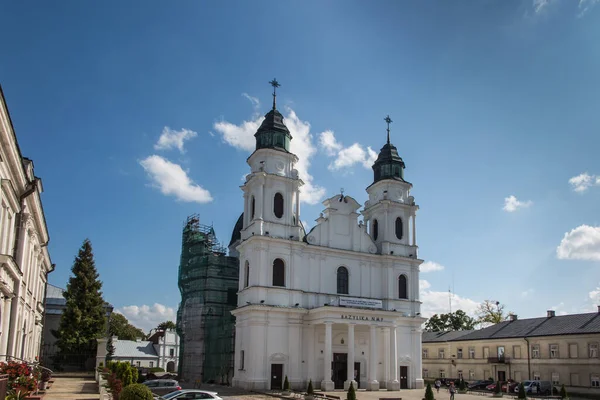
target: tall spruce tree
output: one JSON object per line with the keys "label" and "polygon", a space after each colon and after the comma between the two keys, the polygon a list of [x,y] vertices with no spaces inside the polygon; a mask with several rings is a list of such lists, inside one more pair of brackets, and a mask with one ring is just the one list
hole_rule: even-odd
{"label": "tall spruce tree", "polygon": [[59,353],[66,362],[72,355],[85,356],[92,356],[96,353],[97,343],[96,339],[106,334],[106,312],[101,290],[102,284],[95,266],[91,242],[87,238],[82,245],[72,267],[72,275],[69,280],[64,296],[66,300],[66,307],[61,317],[59,328],[56,332]]}

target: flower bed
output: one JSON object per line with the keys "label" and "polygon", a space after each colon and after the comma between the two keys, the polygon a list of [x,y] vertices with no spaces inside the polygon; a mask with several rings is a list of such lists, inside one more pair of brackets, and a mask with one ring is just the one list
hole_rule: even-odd
{"label": "flower bed", "polygon": [[0,374],[4,374],[8,375],[7,393],[12,397],[21,398],[29,395],[33,392],[36,392],[38,388],[38,378],[39,373],[30,366],[25,363],[10,361],[8,363],[0,362]]}

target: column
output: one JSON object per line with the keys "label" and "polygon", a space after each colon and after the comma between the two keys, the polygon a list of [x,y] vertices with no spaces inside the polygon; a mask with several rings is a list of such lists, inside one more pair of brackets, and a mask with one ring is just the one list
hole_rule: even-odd
{"label": "column", "polygon": [[[416,214],[413,214],[412,218],[413,222],[412,226],[413,234],[413,246],[415,246],[417,245],[416,234]],[[416,255],[415,256],[416,258]]]}
{"label": "column", "polygon": [[297,189],[296,192],[296,204],[295,202],[296,208],[296,226],[300,226],[300,206],[299,189]]}
{"label": "column", "polygon": [[[9,298],[5,298],[3,302],[2,311],[1,329],[0,344],[0,355],[4,355],[8,354],[8,348],[9,328],[11,305],[12,300]],[[6,296],[6,293],[1,295]],[[1,357],[4,359],[6,357]]]}
{"label": "column", "polygon": [[390,343],[391,347],[390,351],[391,361],[391,367],[392,371],[391,375],[390,380],[387,385],[388,390],[400,390],[400,383],[398,379],[398,372],[399,374],[398,365],[397,340],[397,326],[390,327]]}
{"label": "column", "polygon": [[384,371],[383,378],[386,383],[386,388],[389,390],[387,383],[390,382],[390,346],[389,329],[390,328],[386,327],[381,329],[381,333],[384,345]]}
{"label": "column", "polygon": [[334,382],[331,380],[332,370],[331,371],[332,366],[332,322],[327,321],[325,324],[325,339],[324,362],[324,378],[321,384],[321,391],[330,391],[334,390]]}
{"label": "column", "polygon": [[348,323],[348,341],[347,374],[347,379],[344,385],[344,389],[348,391],[351,382],[355,390],[359,388],[357,388],[357,383],[354,378],[354,374],[355,352],[355,340],[354,331],[355,325],[352,323]]}
{"label": "column", "polygon": [[378,361],[377,356],[377,342],[376,338],[377,334],[377,330],[375,325],[370,325],[370,341],[369,364],[370,365],[369,372],[369,381],[367,386],[367,390],[375,391],[379,389],[379,383],[377,380],[377,365]]}

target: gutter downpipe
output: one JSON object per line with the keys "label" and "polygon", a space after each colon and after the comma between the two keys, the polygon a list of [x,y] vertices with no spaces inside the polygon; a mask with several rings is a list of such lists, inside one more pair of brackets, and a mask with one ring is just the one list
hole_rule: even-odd
{"label": "gutter downpipe", "polygon": [[527,337],[524,337],[525,342],[526,340],[527,346],[527,354],[528,372],[528,379],[531,380],[531,364],[530,349],[530,345],[529,341]]}

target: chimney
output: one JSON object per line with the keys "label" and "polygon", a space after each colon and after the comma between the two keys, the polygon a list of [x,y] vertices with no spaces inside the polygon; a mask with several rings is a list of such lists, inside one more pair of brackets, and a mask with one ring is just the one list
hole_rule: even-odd
{"label": "chimney", "polygon": [[547,313],[547,318],[550,318],[555,317],[555,311],[553,310],[548,310]]}
{"label": "chimney", "polygon": [[512,321],[516,321],[518,318],[519,317],[515,314],[510,314],[509,318],[511,322]]}
{"label": "chimney", "polygon": [[597,306],[598,310],[598,313],[600,313],[600,305]]}

